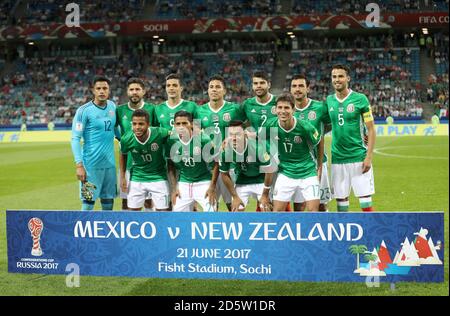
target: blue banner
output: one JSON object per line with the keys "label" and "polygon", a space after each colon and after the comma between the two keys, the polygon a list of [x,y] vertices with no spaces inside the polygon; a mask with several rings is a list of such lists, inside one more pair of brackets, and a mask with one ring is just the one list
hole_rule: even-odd
{"label": "blue banner", "polygon": [[65,274],[67,265],[78,264],[81,275],[172,278],[227,279],[310,281],[363,282],[369,277],[378,277],[380,282],[406,281],[429,282],[444,282],[444,213],[437,212],[336,213],[220,213],[122,212],[41,211],[13,211],[7,210],[8,271],[16,273]]}

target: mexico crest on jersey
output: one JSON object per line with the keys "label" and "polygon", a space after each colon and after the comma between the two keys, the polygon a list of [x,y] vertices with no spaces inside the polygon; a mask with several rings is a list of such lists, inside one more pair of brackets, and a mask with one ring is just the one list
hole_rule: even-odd
{"label": "mexico crest on jersey", "polygon": [[308,113],[308,119],[311,120],[315,120],[317,116],[315,111],[312,111]]}
{"label": "mexico crest on jersey", "polygon": [[276,106],[272,106],[271,111],[271,113],[275,115],[276,113]]}
{"label": "mexico crest on jersey", "polygon": [[347,112],[350,113],[354,112],[355,109],[353,104],[349,104],[347,107]]}
{"label": "mexico crest on jersey", "polygon": [[302,142],[302,141],[301,137],[297,135],[297,136],[294,137],[294,142],[298,144]]}
{"label": "mexico crest on jersey", "polygon": [[111,110],[111,111],[108,112],[108,116],[110,117],[114,117],[115,116],[115,112]]}
{"label": "mexico crest on jersey", "polygon": [[152,143],[151,146],[151,151],[157,151],[159,149],[159,145],[156,143]]}
{"label": "mexico crest on jersey", "polygon": [[227,122],[229,122],[231,119],[230,113],[226,113],[224,114],[223,115],[223,120]]}
{"label": "mexico crest on jersey", "polygon": [[193,154],[196,155],[200,155],[201,153],[201,148],[197,146],[196,145],[193,149]]}

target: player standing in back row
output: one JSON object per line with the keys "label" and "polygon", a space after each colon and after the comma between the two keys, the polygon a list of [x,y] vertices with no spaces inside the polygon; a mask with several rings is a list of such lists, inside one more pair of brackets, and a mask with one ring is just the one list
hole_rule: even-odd
{"label": "player standing in back row", "polygon": [[[328,177],[327,158],[324,148],[324,135],[326,132],[324,124],[325,109],[323,103],[323,102],[308,98],[309,88],[309,82],[305,75],[294,75],[291,81],[290,90],[295,100],[295,116],[302,120],[308,120],[317,130],[321,137],[319,145],[315,148],[314,153],[317,160],[319,181],[320,181],[320,202],[319,211],[327,211],[327,204],[331,199],[331,195]],[[304,202],[300,204],[294,202],[294,211],[303,211],[305,206]]]}
{"label": "player standing in back row", "polygon": [[[375,133],[374,122],[369,102],[365,95],[349,89],[350,76],[348,67],[344,65],[336,65],[331,69],[332,83],[335,90],[335,94],[327,96],[326,103],[327,120],[331,121],[332,129],[332,163],[331,174],[333,193],[337,201],[337,211],[342,212],[348,211],[350,190],[352,188],[355,196],[359,198],[361,209],[366,212],[373,211],[371,196],[375,193],[372,163],[372,158],[375,141]],[[364,124],[368,133],[368,145],[364,144]]]}
{"label": "player standing in back row", "polygon": [[183,85],[181,78],[178,74],[171,74],[166,77],[166,82],[165,86],[168,100],[155,107],[156,118],[159,123],[161,127],[171,130],[174,125],[174,116],[176,112],[183,110],[188,112],[194,115],[197,107],[197,105],[195,102],[189,101],[182,99]]}
{"label": "player standing in back row", "polygon": [[256,132],[271,118],[276,117],[276,97],[269,92],[271,84],[268,75],[262,71],[255,71],[252,77],[252,89],[255,95],[254,97],[246,99],[243,104],[243,110],[250,125],[254,128]]}

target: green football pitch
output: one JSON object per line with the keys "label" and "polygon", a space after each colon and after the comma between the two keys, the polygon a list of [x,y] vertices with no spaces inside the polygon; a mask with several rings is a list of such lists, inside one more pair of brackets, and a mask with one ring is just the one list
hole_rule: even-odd
{"label": "green football pitch", "polygon": [[[449,169],[449,137],[378,137],[376,147],[376,152],[373,159],[376,190],[373,200],[376,211],[445,211],[445,283],[398,283],[393,292],[387,283],[383,283],[378,287],[368,287],[363,283],[317,283],[305,282],[210,280],[133,278],[121,277],[96,277],[80,276],[80,288],[67,288],[64,275],[54,276],[31,274],[11,274],[7,272],[7,259],[5,209],[79,209],[78,190],[70,144],[62,143],[0,144],[0,295],[191,295],[198,296],[216,295],[220,296],[233,295],[347,295],[448,295],[449,290],[448,275],[448,251]],[[351,198],[350,211],[358,211],[358,200]],[[333,201],[330,205],[330,211],[335,211],[337,205]],[[115,203],[115,210],[120,208],[120,202],[118,198]],[[252,211],[256,208],[253,202],[247,209]]]}

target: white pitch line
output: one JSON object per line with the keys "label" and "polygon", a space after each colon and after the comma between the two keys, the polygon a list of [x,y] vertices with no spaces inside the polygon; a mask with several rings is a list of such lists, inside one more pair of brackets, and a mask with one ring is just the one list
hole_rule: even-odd
{"label": "white pitch line", "polygon": [[408,148],[415,147],[431,147],[435,145],[421,145],[419,146],[401,146],[383,147],[378,149],[374,149],[374,153],[384,156],[400,158],[419,159],[440,160],[447,160],[450,158],[446,157],[423,156],[403,155],[386,153],[381,151],[381,149],[385,150],[386,149]]}

